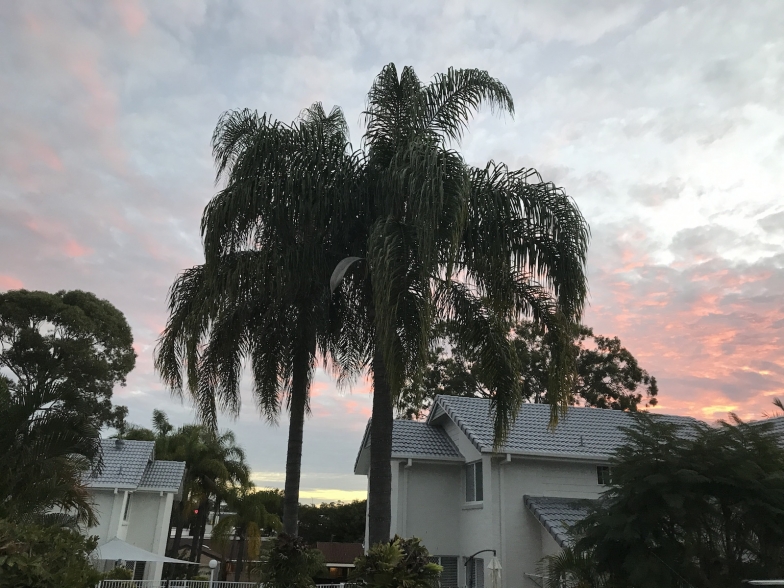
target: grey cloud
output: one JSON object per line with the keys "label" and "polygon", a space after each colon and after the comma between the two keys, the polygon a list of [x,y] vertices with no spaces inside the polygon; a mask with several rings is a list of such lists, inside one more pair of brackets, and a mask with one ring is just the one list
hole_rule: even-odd
{"label": "grey cloud", "polygon": [[676,199],[681,196],[685,185],[683,181],[677,177],[671,177],[663,183],[657,184],[638,184],[631,187],[629,191],[631,197],[648,206],[658,206],[669,200]]}
{"label": "grey cloud", "polygon": [[767,232],[770,233],[779,234],[784,233],[784,211],[779,212],[768,215],[758,220],[758,224]]}
{"label": "grey cloud", "polygon": [[679,231],[674,237],[669,249],[679,258],[697,261],[703,261],[717,257],[723,252],[740,243],[740,236],[732,230],[722,226],[712,224]]}

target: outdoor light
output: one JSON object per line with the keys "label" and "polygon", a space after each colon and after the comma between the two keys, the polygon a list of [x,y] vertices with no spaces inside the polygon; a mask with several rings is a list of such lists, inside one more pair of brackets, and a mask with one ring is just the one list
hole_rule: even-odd
{"label": "outdoor light", "polygon": [[210,572],[209,587],[212,588],[213,584],[213,577],[216,567],[217,569],[218,563],[215,559],[211,559],[209,563]]}

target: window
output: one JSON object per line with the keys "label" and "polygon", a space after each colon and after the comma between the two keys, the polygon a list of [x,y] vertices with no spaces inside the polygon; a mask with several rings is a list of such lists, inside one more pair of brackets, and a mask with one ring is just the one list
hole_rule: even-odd
{"label": "window", "polygon": [[484,588],[484,560],[481,558],[474,558],[469,560],[466,571],[467,575],[466,579],[468,588]]}
{"label": "window", "polygon": [[458,584],[458,556],[431,556],[430,561],[439,565],[443,568],[436,585],[439,588],[457,588]]}
{"label": "window", "polygon": [[135,562],[135,567],[133,573],[133,580],[140,581],[144,579],[144,575],[146,564],[146,562],[142,561]]}
{"label": "window", "polygon": [[597,479],[599,485],[609,485],[611,482],[611,477],[610,470],[609,466],[597,466]]}
{"label": "window", "polygon": [[132,494],[130,493],[126,493],[126,498],[124,510],[123,515],[123,522],[127,522],[128,520],[129,515],[131,498]]}
{"label": "window", "polygon": [[466,482],[465,486],[466,492],[466,502],[481,502],[483,499],[482,461],[477,461],[466,466]]}

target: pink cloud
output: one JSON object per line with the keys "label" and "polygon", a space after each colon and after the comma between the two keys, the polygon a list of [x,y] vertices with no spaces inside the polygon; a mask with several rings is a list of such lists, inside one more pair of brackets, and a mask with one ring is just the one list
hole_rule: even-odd
{"label": "pink cloud", "polygon": [[23,282],[20,280],[8,275],[0,274],[0,290],[12,290],[19,289],[23,288]]}
{"label": "pink cloud", "polygon": [[137,0],[115,0],[112,5],[119,15],[121,19],[124,29],[132,36],[136,36],[145,24],[147,19],[146,13]]}
{"label": "pink cloud", "polygon": [[77,258],[85,256],[93,252],[93,250],[88,247],[82,245],[75,240],[70,238],[66,243],[63,249],[68,256],[73,258]]}

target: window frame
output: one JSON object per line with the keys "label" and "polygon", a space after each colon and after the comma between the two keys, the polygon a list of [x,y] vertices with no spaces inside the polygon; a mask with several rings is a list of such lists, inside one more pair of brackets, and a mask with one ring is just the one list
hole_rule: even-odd
{"label": "window frame", "polygon": [[122,522],[127,525],[130,515],[130,511],[132,492],[126,492],[125,501],[123,508],[123,515]]}
{"label": "window frame", "polygon": [[598,485],[602,486],[606,486],[611,485],[612,481],[612,474],[611,469],[609,465],[596,465],[597,481]]}
{"label": "window frame", "polygon": [[[464,470],[464,479],[465,489],[464,496],[466,504],[479,504],[483,503],[484,486],[483,481],[483,460],[481,459],[466,464]],[[471,492],[469,495],[469,480],[471,480],[470,488]]]}

